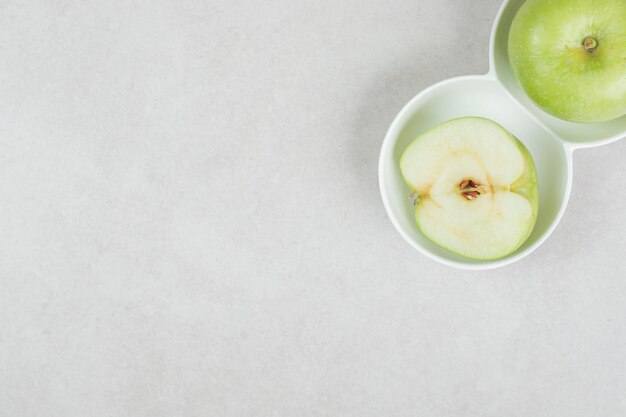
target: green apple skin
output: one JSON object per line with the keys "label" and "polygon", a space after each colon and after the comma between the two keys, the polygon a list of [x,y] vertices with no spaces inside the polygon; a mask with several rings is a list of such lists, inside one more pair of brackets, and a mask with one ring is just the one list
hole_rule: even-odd
{"label": "green apple skin", "polygon": [[516,145],[523,155],[525,165],[523,173],[510,187],[510,191],[519,194],[527,199],[531,204],[534,221],[527,234],[521,241],[518,246],[525,242],[532,231],[538,214],[539,204],[539,200],[538,181],[536,169],[533,158],[526,146],[517,138],[509,132],[507,132],[510,138]]}
{"label": "green apple skin", "polygon": [[[526,146],[517,138],[503,127],[492,120],[486,118],[470,116],[450,120],[434,127],[418,136],[402,154],[400,162],[401,174],[412,192],[417,195],[417,199],[414,213],[417,227],[426,238],[435,244],[455,254],[471,259],[480,261],[500,259],[516,251],[528,238],[534,229],[539,209],[539,201],[538,180],[536,168],[533,158]],[[424,202],[422,191],[413,184],[413,180],[409,177],[410,168],[406,162],[407,156],[410,152],[411,147],[428,136],[434,134],[438,131],[452,125],[458,125],[465,122],[472,122],[491,125],[497,127],[504,136],[504,140],[511,141],[519,151],[523,159],[523,168],[520,175],[510,184],[507,191],[518,194],[527,200],[531,209],[531,215],[524,233],[519,235],[519,239],[509,249],[494,256],[472,256],[443,243],[435,238],[425,229],[421,218],[422,206]],[[459,132],[470,132],[470,136],[480,133],[471,129],[460,128]],[[461,152],[467,152],[466,148]]]}
{"label": "green apple skin", "polygon": [[[611,120],[626,115],[626,0],[527,0],[518,11],[511,25],[508,46],[509,60],[514,74],[528,96],[539,106],[556,117],[572,122],[598,122]],[[595,39],[596,47],[589,50],[582,45],[589,38]]]}

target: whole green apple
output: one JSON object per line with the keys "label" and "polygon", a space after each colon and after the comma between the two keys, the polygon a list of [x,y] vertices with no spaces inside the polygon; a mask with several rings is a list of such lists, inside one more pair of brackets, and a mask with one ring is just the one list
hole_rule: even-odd
{"label": "whole green apple", "polygon": [[513,252],[526,241],[534,227],[537,216],[539,200],[536,170],[532,156],[523,144],[500,125],[488,119],[477,117],[465,117],[448,121],[422,134],[407,147],[400,158],[400,171],[411,191],[410,197],[415,204],[415,219],[418,227],[425,236],[433,242],[450,251],[469,258],[485,260],[501,258]]}
{"label": "whole green apple", "polygon": [[564,120],[580,122],[595,122],[611,120],[626,114],[626,0],[527,0],[518,11],[511,25],[508,46],[509,58],[514,74],[529,97],[544,110]]}

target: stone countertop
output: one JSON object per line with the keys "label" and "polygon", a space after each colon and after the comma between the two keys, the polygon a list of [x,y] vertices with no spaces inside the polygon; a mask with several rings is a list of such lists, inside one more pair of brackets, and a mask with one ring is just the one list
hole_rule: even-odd
{"label": "stone countertop", "polygon": [[487,72],[489,35],[499,0],[295,1],[254,2],[211,0],[17,2],[0,2],[0,416],[302,416],[552,416],[617,416],[626,414],[626,188],[623,181],[626,141],[574,153],[574,190],[564,219],[547,242],[530,256],[508,267],[486,272],[463,272],[434,263],[405,243],[387,218],[378,193],[377,157],[385,131],[398,110],[421,89],[448,77]]}

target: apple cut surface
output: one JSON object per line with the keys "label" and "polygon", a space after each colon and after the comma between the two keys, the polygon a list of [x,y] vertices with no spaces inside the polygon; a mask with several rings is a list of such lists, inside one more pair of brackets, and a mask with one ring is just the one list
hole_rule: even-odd
{"label": "apple cut surface", "polygon": [[452,252],[474,259],[496,259],[512,253],[526,240],[534,226],[538,209],[538,197],[536,173],[532,158],[522,143],[496,123],[484,118],[467,117],[449,121],[423,134],[407,147],[400,160],[400,169],[405,180],[416,198],[415,215],[417,226],[428,239]]}

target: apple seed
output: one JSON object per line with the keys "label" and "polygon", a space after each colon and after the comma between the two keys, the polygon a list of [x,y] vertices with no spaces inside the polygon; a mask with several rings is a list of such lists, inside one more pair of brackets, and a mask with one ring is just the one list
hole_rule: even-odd
{"label": "apple seed", "polygon": [[480,192],[476,191],[468,191],[461,194],[468,200],[472,200],[476,198],[480,195]]}

